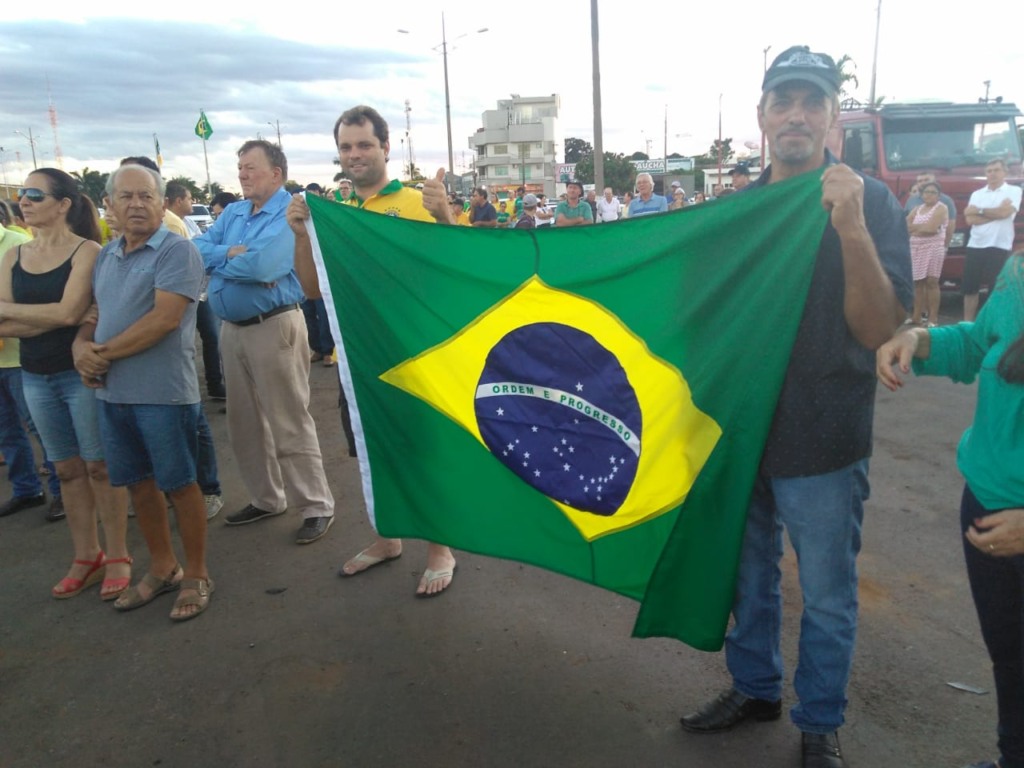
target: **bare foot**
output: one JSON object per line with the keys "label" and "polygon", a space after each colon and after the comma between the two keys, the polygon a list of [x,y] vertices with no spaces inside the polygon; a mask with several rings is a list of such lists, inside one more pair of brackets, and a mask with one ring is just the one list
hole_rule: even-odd
{"label": "bare foot", "polygon": [[449,547],[432,543],[428,545],[427,566],[421,578],[416,591],[416,596],[431,597],[439,594],[448,588],[451,583],[456,566],[456,561]]}
{"label": "bare foot", "polygon": [[348,576],[353,576],[381,563],[394,559],[400,556],[402,552],[402,539],[387,539],[378,537],[375,542],[352,558],[347,561],[341,568],[341,574]]}

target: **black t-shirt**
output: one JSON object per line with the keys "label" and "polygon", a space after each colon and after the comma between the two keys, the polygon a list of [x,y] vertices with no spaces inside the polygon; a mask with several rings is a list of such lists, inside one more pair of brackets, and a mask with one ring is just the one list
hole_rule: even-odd
{"label": "black t-shirt", "polygon": [[[845,284],[839,235],[829,222],[821,241],[806,302],[762,460],[762,471],[769,476],[792,477],[826,474],[871,455],[873,411],[876,387],[875,352],[860,345],[847,326],[843,310]],[[864,177],[864,215],[882,267],[891,280],[897,297],[908,310],[914,297],[905,214],[886,186],[873,178]],[[771,167],[743,191],[749,195],[765,185],[770,177]]]}

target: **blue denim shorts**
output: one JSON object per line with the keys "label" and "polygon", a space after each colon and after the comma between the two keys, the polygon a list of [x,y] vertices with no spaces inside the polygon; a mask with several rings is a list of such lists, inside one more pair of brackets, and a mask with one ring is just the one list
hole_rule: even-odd
{"label": "blue denim shorts", "polygon": [[170,492],[196,482],[197,424],[200,404],[166,405],[120,404],[99,401],[100,428],[107,457],[107,467],[111,485],[116,487],[132,485],[154,477],[160,490]]}
{"label": "blue denim shorts", "polygon": [[97,401],[94,391],[84,385],[78,372],[74,370],[53,374],[35,374],[22,370],[23,392],[32,418],[49,459],[55,463],[77,457],[87,461],[103,461],[104,455],[98,424]]}

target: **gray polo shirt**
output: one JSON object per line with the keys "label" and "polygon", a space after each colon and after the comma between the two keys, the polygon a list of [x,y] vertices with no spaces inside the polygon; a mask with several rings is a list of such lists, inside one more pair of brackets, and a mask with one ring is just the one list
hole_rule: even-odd
{"label": "gray polo shirt", "polygon": [[198,251],[188,240],[170,232],[163,225],[142,247],[125,255],[123,237],[106,245],[98,255],[93,275],[93,291],[99,310],[99,319],[95,334],[96,343],[102,343],[120,334],[153,309],[157,289],[187,297],[190,301],[179,327],[149,348],[133,356],[113,361],[105,380],[105,386],[96,391],[99,399],[112,403],[133,404],[192,404],[201,402],[194,361],[195,345],[196,304],[204,277],[203,261]]}

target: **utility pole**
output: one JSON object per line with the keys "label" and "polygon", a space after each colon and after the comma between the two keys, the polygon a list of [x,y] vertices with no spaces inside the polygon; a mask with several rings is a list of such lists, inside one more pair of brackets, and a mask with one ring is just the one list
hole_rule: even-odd
{"label": "utility pole", "polygon": [[415,164],[413,146],[411,135],[411,103],[409,99],[405,99],[406,130],[406,143],[408,151],[408,177],[412,181]]}
{"label": "utility pole", "polygon": [[266,121],[268,122],[266,124],[276,128],[277,142],[278,149],[282,148],[282,143],[280,125],[279,120],[275,120],[275,122]]}
{"label": "utility pole", "polygon": [[19,130],[15,130],[15,133],[27,139],[30,145],[33,159],[33,168],[38,170],[35,147],[36,140],[33,136],[31,127],[29,127],[27,136]]}
{"label": "utility pole", "polygon": [[872,68],[871,81],[869,95],[869,107],[875,107],[876,89],[876,80],[880,30],[881,6],[883,0],[878,0],[878,4],[876,12],[876,27]]}
{"label": "utility pole", "polygon": [[601,99],[600,72],[598,1],[591,0],[593,83],[594,129],[594,180],[596,189],[604,189],[603,129]]}

